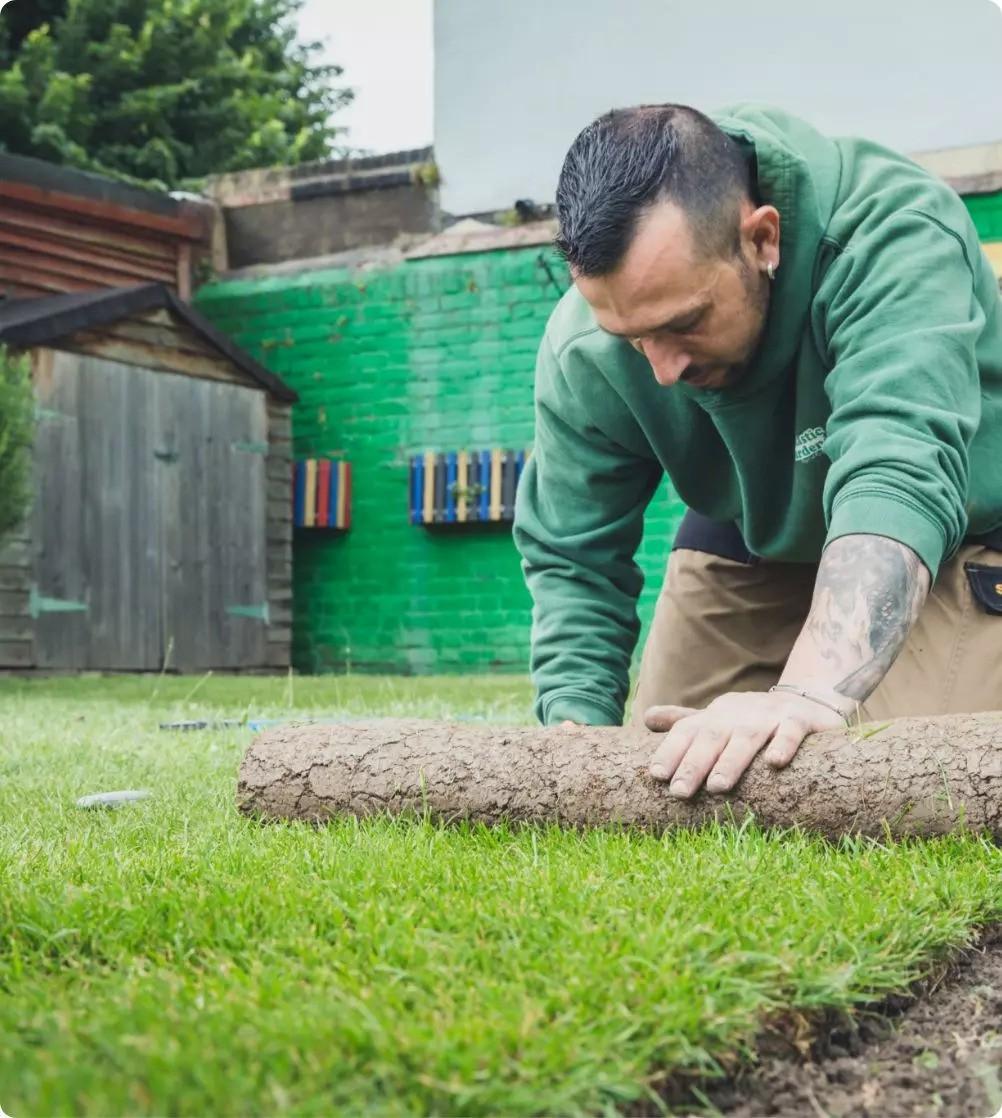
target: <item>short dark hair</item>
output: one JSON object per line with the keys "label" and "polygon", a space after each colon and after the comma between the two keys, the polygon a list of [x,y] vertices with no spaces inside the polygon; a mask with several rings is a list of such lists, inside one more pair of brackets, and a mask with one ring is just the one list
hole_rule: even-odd
{"label": "short dark hair", "polygon": [[705,115],[685,105],[663,104],[612,110],[588,125],[575,139],[564,160],[555,197],[559,227],[555,246],[575,271],[590,277],[613,272],[626,254],[642,215],[656,203],[670,200],[682,208],[690,220],[696,245],[705,256],[733,256],[738,250],[740,200],[752,196],[751,168],[740,146]]}

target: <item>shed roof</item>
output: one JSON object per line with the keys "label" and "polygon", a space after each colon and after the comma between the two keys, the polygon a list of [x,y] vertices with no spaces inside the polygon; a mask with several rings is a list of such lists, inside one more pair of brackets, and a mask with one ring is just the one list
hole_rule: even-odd
{"label": "shed roof", "polygon": [[176,296],[173,291],[161,284],[147,284],[125,288],[113,288],[39,298],[16,299],[0,302],[0,343],[21,347],[50,345],[78,331],[106,325],[129,316],[151,310],[166,309],[189,327],[246,375],[278,399],[291,404],[299,398],[280,378],[260,364],[208,322],[204,317]]}
{"label": "shed roof", "polygon": [[[174,197],[166,193],[132,185],[99,175],[35,158],[0,152],[0,180],[6,193],[16,196],[30,190],[35,192],[27,196],[30,200],[93,212],[97,206],[100,216],[113,217],[126,224],[144,224],[167,233],[198,239],[208,238],[211,213],[210,201]],[[25,189],[16,193],[14,184],[19,184]]]}

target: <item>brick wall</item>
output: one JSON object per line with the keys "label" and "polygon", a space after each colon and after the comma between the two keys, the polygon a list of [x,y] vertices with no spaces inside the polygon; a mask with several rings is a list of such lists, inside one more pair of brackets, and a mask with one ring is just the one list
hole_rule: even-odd
{"label": "brick wall", "polygon": [[[346,456],[353,464],[352,529],[342,537],[321,539],[302,529],[295,541],[294,661],[301,670],[381,670],[410,672],[527,669],[530,605],[508,525],[428,529],[408,523],[408,457],[423,451],[532,446],[532,387],[536,350],[548,316],[568,280],[565,267],[550,250],[537,248],[414,260],[388,270],[319,272],[225,283],[201,290],[198,308],[301,394],[294,412],[294,443],[297,457]],[[648,576],[640,616],[649,619],[672,533],[683,509],[666,487],[653,501],[640,560]]]}
{"label": "brick wall", "polygon": [[965,198],[965,202],[971,214],[979,234],[983,241],[992,242],[1002,241],[1002,191],[990,194],[976,195]]}
{"label": "brick wall", "polygon": [[[301,531],[295,542],[294,661],[301,670],[380,670],[410,672],[526,669],[530,604],[508,529],[499,525],[435,530],[410,525],[408,514],[408,461],[416,452],[532,445],[532,384],[536,349],[550,311],[569,279],[556,254],[539,247],[415,260],[380,270],[333,270],[228,282],[201,289],[199,308],[301,394],[293,415],[296,456],[345,456],[354,464],[353,527],[345,536],[322,539]],[[651,504],[639,560],[647,578],[639,613],[647,625],[663,574],[668,545],[684,509],[666,484]],[[1002,194],[968,199],[984,239],[1002,238]]]}

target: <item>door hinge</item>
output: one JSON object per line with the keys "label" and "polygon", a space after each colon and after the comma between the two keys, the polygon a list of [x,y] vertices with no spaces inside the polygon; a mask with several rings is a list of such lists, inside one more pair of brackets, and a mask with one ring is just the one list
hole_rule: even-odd
{"label": "door hinge", "polygon": [[87,612],[89,607],[85,602],[47,597],[40,594],[37,585],[32,584],[29,599],[29,613],[34,620],[44,613],[66,613]]}
{"label": "door hinge", "polygon": [[252,454],[267,456],[270,450],[270,445],[266,442],[239,441],[231,443],[231,448],[235,451]]}
{"label": "door hinge", "polygon": [[40,405],[35,406],[34,414],[36,421],[49,420],[69,420],[74,417],[69,414],[56,410],[44,407]]}
{"label": "door hinge", "polygon": [[260,621],[269,625],[269,604],[266,602],[260,605],[233,605],[225,607],[225,611],[228,615],[236,617],[243,617]]}

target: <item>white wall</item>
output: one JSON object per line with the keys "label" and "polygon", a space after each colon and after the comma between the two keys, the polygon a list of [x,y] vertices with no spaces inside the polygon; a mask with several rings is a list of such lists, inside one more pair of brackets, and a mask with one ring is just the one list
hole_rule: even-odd
{"label": "white wall", "polygon": [[462,214],[509,207],[517,197],[552,202],[562,158],[579,129],[608,108],[646,102],[680,101],[707,110],[739,100],[767,102],[796,112],[831,134],[860,134],[909,152],[1002,140],[1002,10],[995,0],[832,0],[820,5],[804,0],[435,0],[435,149],[443,176],[442,203],[447,212]]}
{"label": "white wall", "polygon": [[325,44],[319,60],[344,67],[344,73],[336,84],[350,86],[355,92],[354,100],[336,113],[332,123],[348,131],[339,138],[340,142],[378,154],[427,146],[433,139],[433,91],[432,0],[305,0],[295,17],[300,42],[320,41]]}

